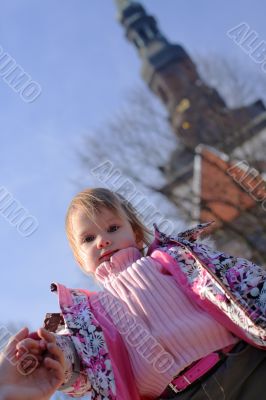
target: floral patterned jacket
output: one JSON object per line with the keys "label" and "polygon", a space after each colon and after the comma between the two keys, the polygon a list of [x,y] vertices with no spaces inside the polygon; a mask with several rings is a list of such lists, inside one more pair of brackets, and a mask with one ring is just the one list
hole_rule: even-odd
{"label": "floral patterned jacket", "polygon": [[[164,268],[164,272],[173,276],[180,287],[185,291],[188,296],[234,334],[255,346],[262,348],[266,348],[266,270],[245,259],[234,257],[212,249],[197,241],[198,236],[208,227],[208,223],[170,237],[161,233],[155,225],[155,239],[148,251],[148,255],[160,262]],[[48,314],[44,324],[48,330],[58,333],[57,341],[64,351],[69,363],[65,380],[66,384],[61,387],[62,391],[73,397],[79,397],[87,393],[91,395],[91,399],[102,400],[112,399],[123,400],[141,400],[136,388],[127,352],[121,336],[104,311],[97,297],[97,293],[93,293],[79,289],[68,289],[59,284],[52,284],[52,290],[57,291],[62,314]]]}
{"label": "floral patterned jacket", "polygon": [[103,309],[96,293],[80,289],[69,289],[62,285],[52,283],[51,290],[57,292],[62,313],[47,314],[44,323],[46,329],[56,334],[56,341],[63,351],[67,362],[67,367],[65,379],[65,384],[61,386],[60,390],[72,397],[80,397],[86,394],[93,400],[124,400],[129,399],[140,400],[136,387],[127,351],[119,333]]}
{"label": "floral patterned jacket", "polygon": [[165,267],[165,271],[173,276],[189,297],[215,318],[220,323],[239,337],[253,345],[262,348],[266,348],[266,269],[255,264],[245,259],[231,256],[220,251],[213,250],[208,246],[197,241],[198,236],[212,223],[206,223],[174,236],[170,237],[160,232],[155,224],[155,239],[149,249],[148,253]]}

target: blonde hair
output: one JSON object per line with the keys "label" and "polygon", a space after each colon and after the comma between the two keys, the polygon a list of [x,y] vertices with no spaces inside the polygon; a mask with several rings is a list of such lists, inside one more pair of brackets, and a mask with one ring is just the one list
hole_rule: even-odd
{"label": "blonde hair", "polygon": [[132,205],[129,201],[128,201],[120,194],[104,188],[88,188],[77,194],[72,200],[67,211],[65,223],[67,237],[75,258],[82,267],[82,261],[77,248],[75,239],[73,234],[72,221],[71,219],[73,211],[77,208],[83,208],[91,220],[94,221],[101,209],[106,208],[119,216],[125,215],[129,222],[136,237],[136,242],[142,242],[147,247],[150,243],[150,237],[151,233],[145,225],[141,221],[137,214],[137,210]]}

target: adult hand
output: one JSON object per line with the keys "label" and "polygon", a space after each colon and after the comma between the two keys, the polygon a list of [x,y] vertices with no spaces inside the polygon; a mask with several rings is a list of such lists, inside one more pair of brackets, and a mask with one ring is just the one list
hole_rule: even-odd
{"label": "adult hand", "polygon": [[47,350],[49,354],[45,357],[42,363],[37,366],[37,358],[36,361],[35,370],[33,366],[31,374],[25,374],[22,356],[22,362],[16,358],[16,345],[21,341],[27,338],[29,333],[28,328],[24,328],[11,339],[6,347],[0,355],[0,400],[48,400],[56,390],[64,382],[64,375],[65,363],[63,353],[55,343],[55,337],[44,329],[39,329],[38,334],[47,344]]}

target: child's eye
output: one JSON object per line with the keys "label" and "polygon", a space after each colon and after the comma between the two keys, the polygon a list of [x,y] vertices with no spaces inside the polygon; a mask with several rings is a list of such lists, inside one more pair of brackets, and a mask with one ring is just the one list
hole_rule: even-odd
{"label": "child's eye", "polygon": [[86,236],[83,240],[83,243],[90,242],[92,242],[94,240],[94,236],[92,235],[88,235],[90,236]]}
{"label": "child's eye", "polygon": [[108,232],[114,232],[118,230],[119,228],[119,226],[117,225],[111,225],[108,230]]}

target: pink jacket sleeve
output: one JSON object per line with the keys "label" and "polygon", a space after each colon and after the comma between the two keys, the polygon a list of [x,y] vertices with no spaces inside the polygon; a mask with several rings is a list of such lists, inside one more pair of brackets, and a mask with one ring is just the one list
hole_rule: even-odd
{"label": "pink jacket sleeve", "polygon": [[79,397],[90,392],[92,400],[103,400],[107,399],[114,400],[140,400],[131,368],[127,352],[119,333],[105,314],[101,308],[100,302],[97,300],[97,296],[92,299],[93,293],[78,289],[69,289],[59,284],[53,284],[52,291],[56,291],[59,297],[59,302],[62,313],[54,314],[55,322],[50,318],[51,314],[47,316],[46,321],[45,328],[55,333],[57,337],[57,343],[62,349],[68,361],[68,365],[65,382],[61,389],[65,393],[73,397]]}

